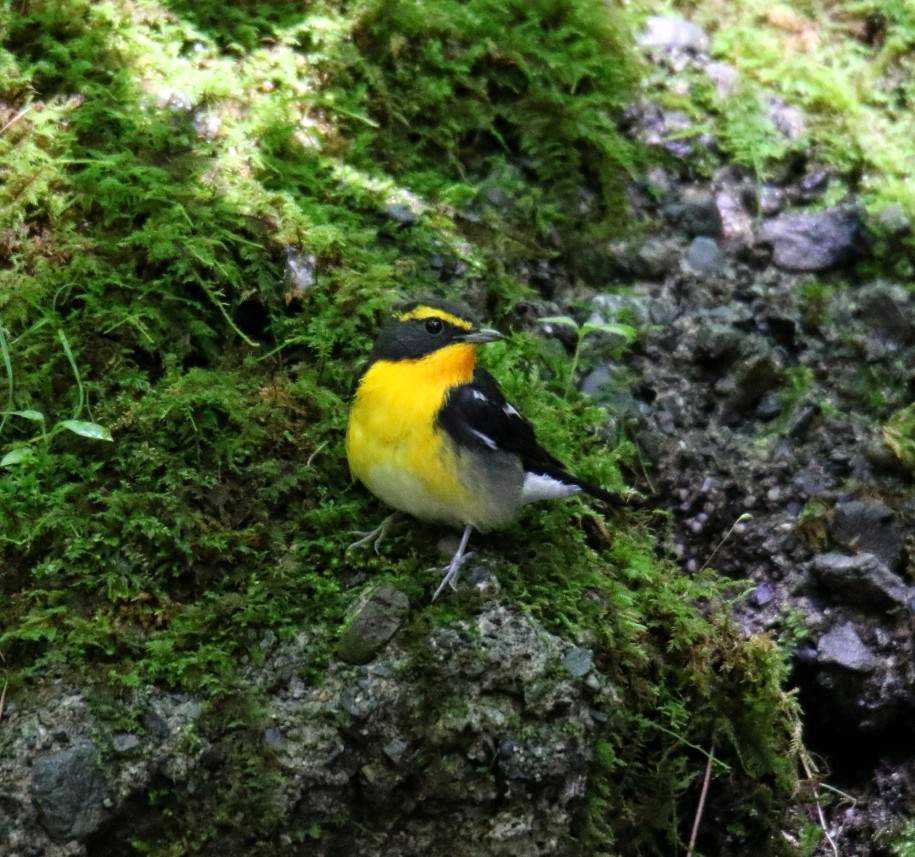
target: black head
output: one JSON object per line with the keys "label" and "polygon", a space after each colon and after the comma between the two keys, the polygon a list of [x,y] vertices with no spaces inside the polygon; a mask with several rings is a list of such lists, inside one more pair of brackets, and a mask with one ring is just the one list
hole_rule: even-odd
{"label": "black head", "polygon": [[398,315],[383,326],[376,340],[372,355],[373,360],[417,359],[452,344],[461,343],[479,344],[501,338],[501,334],[496,331],[479,327],[476,320],[465,306],[436,299],[427,299],[406,304],[398,308]]}

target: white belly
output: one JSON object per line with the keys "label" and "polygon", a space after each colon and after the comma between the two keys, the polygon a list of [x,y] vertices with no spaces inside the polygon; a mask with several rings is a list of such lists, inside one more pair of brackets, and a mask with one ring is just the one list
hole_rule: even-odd
{"label": "white belly", "polygon": [[458,527],[464,523],[461,511],[452,503],[444,503],[441,497],[433,494],[422,480],[399,465],[389,466],[378,464],[368,469],[362,478],[368,489],[380,499],[388,505],[422,520],[452,524]]}

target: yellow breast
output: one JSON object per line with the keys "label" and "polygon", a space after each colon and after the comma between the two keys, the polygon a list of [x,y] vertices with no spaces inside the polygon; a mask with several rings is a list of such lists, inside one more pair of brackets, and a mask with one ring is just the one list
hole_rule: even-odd
{"label": "yellow breast", "polygon": [[472,379],[475,360],[475,346],[456,343],[417,360],[374,361],[361,380],[350,413],[346,441],[347,456],[353,475],[386,504],[422,519],[460,525],[472,517],[473,499],[460,478],[456,454],[450,442],[436,424],[436,417],[450,388]]}

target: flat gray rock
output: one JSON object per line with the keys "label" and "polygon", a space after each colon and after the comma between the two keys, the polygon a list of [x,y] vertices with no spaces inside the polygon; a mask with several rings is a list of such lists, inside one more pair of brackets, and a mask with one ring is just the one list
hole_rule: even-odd
{"label": "flat gray rock", "polygon": [[57,841],[80,840],[90,835],[100,827],[106,816],[104,805],[108,789],[95,747],[88,741],[83,741],[65,750],[41,756],[36,760],[32,770],[31,794],[42,824],[50,836]]}
{"label": "flat gray rock", "polygon": [[707,50],[709,45],[708,36],[703,29],[694,23],[680,16],[674,15],[658,15],[647,18],[646,28],[638,38],[638,42],[641,47],[650,51],[673,52],[702,52]]}
{"label": "flat gray rock", "polygon": [[817,645],[818,660],[823,664],[834,665],[853,672],[869,672],[877,667],[877,659],[860,638],[852,623],[848,622],[841,625],[836,626],[821,637]]}
{"label": "flat gray rock", "polygon": [[885,505],[878,502],[855,500],[837,504],[829,528],[830,534],[834,540],[844,547],[858,552],[875,554],[891,571],[897,572],[901,570],[903,554],[903,537],[896,523],[893,512]]}
{"label": "flat gray rock", "polygon": [[827,553],[816,556],[811,564],[811,570],[816,578],[829,595],[845,600],[853,607],[869,607],[881,610],[907,606],[911,595],[910,590],[899,576],[895,574],[877,557],[870,553],[851,555],[836,553]]}
{"label": "flat gray rock", "polygon": [[409,601],[404,593],[391,584],[382,584],[372,590],[361,601],[344,631],[338,647],[338,655],[344,661],[355,664],[364,664],[371,660],[391,638],[400,626],[409,609]]}
{"label": "flat gray rock", "polygon": [[759,241],[772,246],[774,264],[785,270],[800,272],[824,271],[850,262],[858,255],[862,232],[861,221],[857,210],[847,207],[838,207],[817,212],[783,214],[762,224],[757,235]]}

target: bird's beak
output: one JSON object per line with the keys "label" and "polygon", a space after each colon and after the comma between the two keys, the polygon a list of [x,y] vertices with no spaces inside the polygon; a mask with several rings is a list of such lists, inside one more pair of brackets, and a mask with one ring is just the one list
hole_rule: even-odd
{"label": "bird's beak", "polygon": [[480,344],[496,341],[504,338],[502,334],[497,330],[486,328],[474,329],[460,336],[460,340],[467,343]]}

